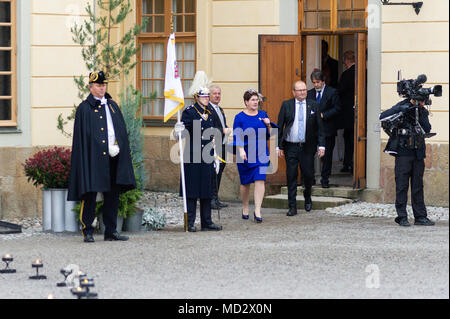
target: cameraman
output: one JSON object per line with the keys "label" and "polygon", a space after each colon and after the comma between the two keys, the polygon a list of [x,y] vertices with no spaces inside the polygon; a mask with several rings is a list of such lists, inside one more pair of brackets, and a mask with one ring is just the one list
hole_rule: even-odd
{"label": "cameraman", "polygon": [[405,114],[404,119],[395,132],[390,136],[385,151],[396,157],[395,158],[396,201],[395,205],[398,216],[394,221],[401,226],[410,226],[408,219],[406,207],[407,205],[409,182],[411,179],[411,202],[416,225],[431,226],[436,224],[427,218],[427,212],[424,201],[423,180],[425,165],[424,159],[426,156],[425,136],[418,134],[415,129],[416,115],[416,109],[418,109],[418,122],[425,133],[430,133],[431,129],[431,125],[428,118],[429,113],[425,106],[425,102],[412,99],[405,99],[394,106],[390,109],[385,111],[380,114],[380,120],[392,115],[401,112]]}

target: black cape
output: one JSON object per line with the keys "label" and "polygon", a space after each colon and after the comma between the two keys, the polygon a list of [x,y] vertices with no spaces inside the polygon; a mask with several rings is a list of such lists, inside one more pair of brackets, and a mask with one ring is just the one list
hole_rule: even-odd
{"label": "black cape", "polygon": [[[105,108],[100,105],[100,101],[95,99],[91,93],[77,108],[74,125],[72,149],[68,196],[68,201],[80,201],[83,195],[89,192],[109,192],[111,189],[110,176],[110,165],[108,147],[108,132],[106,114]],[[120,149],[116,174],[116,183],[119,187],[121,192],[125,192],[132,189],[136,188],[136,184],[130,151],[128,136],[124,119],[120,109],[116,102],[112,100],[108,93],[105,95],[112,119],[116,138]]]}

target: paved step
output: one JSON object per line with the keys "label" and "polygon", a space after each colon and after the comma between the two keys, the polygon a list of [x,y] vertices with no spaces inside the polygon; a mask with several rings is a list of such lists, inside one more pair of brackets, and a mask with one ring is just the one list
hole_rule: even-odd
{"label": "paved step", "polygon": [[[323,210],[329,207],[334,207],[354,202],[352,199],[335,197],[312,196],[313,210]],[[263,201],[262,206],[263,208],[267,208],[288,209],[288,195],[284,194],[279,194],[277,195],[266,196]],[[298,210],[304,209],[304,198],[301,194],[296,197],[297,205]]]}
{"label": "paved step", "polygon": [[[350,187],[337,187],[323,188],[320,186],[312,186],[312,196],[327,197],[333,197],[353,199],[358,199],[362,189],[354,189]],[[287,195],[288,191],[287,186],[281,187],[281,195]],[[303,194],[303,187],[297,187],[297,194]]]}

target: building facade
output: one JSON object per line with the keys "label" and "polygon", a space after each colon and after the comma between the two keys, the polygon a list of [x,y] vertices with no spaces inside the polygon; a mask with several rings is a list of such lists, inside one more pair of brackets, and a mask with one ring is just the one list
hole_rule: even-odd
{"label": "building facade", "polygon": [[[169,139],[174,121],[164,124],[162,120],[165,58],[165,45],[173,26],[177,39],[177,55],[184,87],[186,92],[196,71],[203,70],[222,88],[222,104],[230,127],[235,115],[243,109],[242,94],[249,86],[259,90],[269,98],[264,106],[274,121],[282,101],[290,97],[290,87],[293,80],[304,79],[310,88],[309,72],[321,66],[320,52],[322,39],[329,43],[329,55],[341,62],[343,51],[351,49],[356,52],[358,68],[356,103],[357,115],[354,177],[350,182],[353,187],[365,189],[363,200],[391,203],[395,200],[394,159],[383,152],[387,137],[380,129],[378,118],[380,112],[400,100],[396,92],[397,71],[402,70],[404,78],[416,78],[420,73],[428,76],[427,86],[443,85],[443,98],[433,98],[430,121],[437,135],[428,140],[425,179],[425,198],[428,205],[449,206],[448,180],[449,42],[449,2],[445,0],[425,0],[418,15],[410,5],[398,6],[383,5],[377,0],[131,0],[133,11],[112,36],[118,38],[132,25],[148,18],[147,28],[136,40],[141,47],[132,79],[146,97],[156,91],[157,99],[143,105],[146,162],[149,178],[147,188],[151,190],[179,191],[179,166],[171,162],[169,154],[176,141]],[[71,27],[87,18],[85,8],[88,3],[95,9],[95,0],[0,0],[0,218],[39,215],[41,210],[41,191],[28,183],[21,164],[38,149],[55,145],[71,146],[71,141],[56,129],[58,114],[68,115],[79,102],[73,76],[89,75],[81,56],[81,48],[72,41]],[[224,173],[220,196],[225,199],[238,199],[239,179],[235,165],[229,164]],[[109,90],[115,98],[119,94],[124,81],[111,82]],[[279,172],[268,179],[276,186],[283,180],[283,166],[280,162]],[[193,100],[186,94],[186,105]],[[339,73],[344,70],[339,62]],[[337,160],[342,155],[336,150]]]}

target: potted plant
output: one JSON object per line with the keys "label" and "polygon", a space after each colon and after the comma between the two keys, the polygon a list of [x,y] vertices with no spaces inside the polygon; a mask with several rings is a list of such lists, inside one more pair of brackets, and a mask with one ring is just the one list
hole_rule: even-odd
{"label": "potted plant", "polygon": [[[134,189],[119,195],[119,202],[117,222],[117,231],[121,231],[124,219],[133,216],[135,212],[135,208],[136,204],[142,196],[142,192],[138,189]],[[103,201],[98,201],[96,207],[95,214],[99,223],[100,229],[103,234],[105,230],[103,223],[101,211],[104,203]],[[78,218],[81,210],[81,203],[76,204],[74,209],[77,214]]]}
{"label": "potted plant", "polygon": [[28,182],[32,182],[35,187],[42,186],[43,194],[43,208],[42,215],[44,231],[51,230],[55,232],[69,231],[74,232],[78,230],[78,223],[73,210],[75,203],[66,201],[68,188],[71,159],[71,149],[62,147],[52,147],[54,148],[41,150],[26,160],[23,165],[25,173],[28,179]]}

